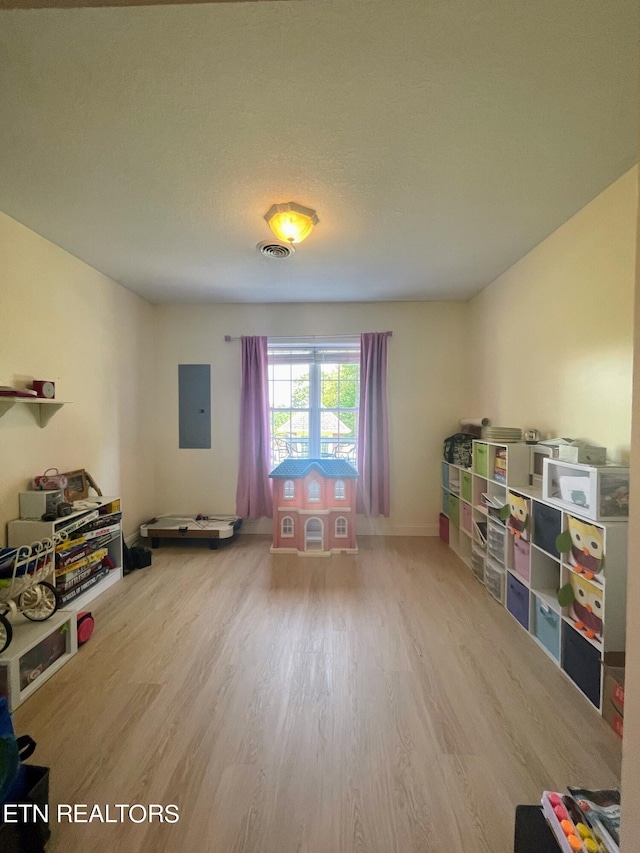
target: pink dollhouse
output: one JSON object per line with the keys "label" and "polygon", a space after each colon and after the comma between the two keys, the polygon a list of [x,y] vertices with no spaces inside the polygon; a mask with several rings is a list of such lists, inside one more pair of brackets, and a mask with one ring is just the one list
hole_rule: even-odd
{"label": "pink dollhouse", "polygon": [[355,525],[356,512],[355,507],[358,472],[351,463],[343,459],[287,458],[272,470],[274,515],[272,553],[294,553],[308,555],[328,556],[334,553],[357,553]]}

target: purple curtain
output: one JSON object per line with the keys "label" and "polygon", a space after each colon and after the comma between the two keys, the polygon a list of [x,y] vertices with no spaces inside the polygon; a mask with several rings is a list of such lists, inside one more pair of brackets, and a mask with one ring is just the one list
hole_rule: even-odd
{"label": "purple curtain", "polygon": [[357,511],[367,516],[390,516],[390,489],[388,423],[386,394],[387,372],[387,342],[392,332],[366,333],[361,334],[359,419],[358,436],[358,468],[360,476],[357,493]]}
{"label": "purple curtain", "polygon": [[245,519],[256,519],[262,516],[272,517],[272,502],[271,485],[269,477],[270,461],[268,370],[267,336],[242,336],[241,340],[242,352],[242,373],[239,470],[236,501],[236,514]]}

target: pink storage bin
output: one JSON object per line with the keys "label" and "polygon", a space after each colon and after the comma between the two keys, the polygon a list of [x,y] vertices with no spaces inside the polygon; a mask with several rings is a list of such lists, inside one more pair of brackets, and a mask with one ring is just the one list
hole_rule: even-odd
{"label": "pink storage bin", "polygon": [[530,543],[514,536],[513,548],[514,546],[514,561],[513,565],[514,571],[527,581],[530,581]]}

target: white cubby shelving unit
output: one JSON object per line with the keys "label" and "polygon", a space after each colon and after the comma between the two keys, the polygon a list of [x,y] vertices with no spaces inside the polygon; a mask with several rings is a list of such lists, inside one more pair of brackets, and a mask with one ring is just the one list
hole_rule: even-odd
{"label": "white cubby shelving unit", "polygon": [[58,610],[48,619],[42,622],[31,622],[21,615],[16,618],[13,624],[14,633],[12,642],[0,656],[0,696],[7,696],[11,710],[14,710],[64,665],[77,652],[77,624],[75,611],[65,610]]}
{"label": "white cubby shelving unit", "polygon": [[[90,516],[97,515],[101,509],[110,506],[120,507],[120,499],[116,497],[102,497],[93,497],[74,503],[74,512],[70,515],[58,518],[54,521],[44,521],[37,519],[19,519],[8,522],[8,545],[12,547],[31,544],[37,541],[53,537],[54,533],[64,530],[82,532],[83,525],[90,520]],[[77,611],[83,609],[89,602],[121,579],[123,574],[122,528],[118,522],[118,530],[112,533],[111,538],[106,547],[114,567],[96,583],[83,582],[84,586],[73,599],[64,601],[63,607]]]}
{"label": "white cubby shelving unit", "polygon": [[[8,697],[12,709],[17,707],[77,652],[77,614],[92,600],[122,578],[123,556],[119,498],[101,496],[74,503],[74,512],[50,522],[37,519],[20,519],[8,522],[8,547],[16,547],[54,538],[54,534],[67,531],[69,541],[84,536],[86,545],[96,540],[95,551],[106,549],[112,568],[103,567],[62,591],[60,579],[55,579],[62,605],[52,616],[43,621],[30,621],[21,614],[11,618],[13,635],[10,645],[0,656],[0,694]],[[117,523],[110,523],[114,512],[118,518]],[[101,535],[99,527],[101,523],[107,532]],[[48,579],[54,584],[55,574]]]}
{"label": "white cubby shelving unit", "polygon": [[[626,621],[627,539],[628,525],[626,520],[594,519],[580,512],[581,508],[544,497],[542,488],[529,484],[531,446],[523,442],[500,444],[476,439],[473,443],[473,462],[470,470],[442,461],[442,502],[441,535],[487,589],[514,617],[537,645],[555,662],[584,696],[601,712],[602,708],[603,664],[622,665],[624,657]],[[556,538],[571,527],[595,533],[599,555],[604,559],[604,570],[588,579],[573,563],[569,548],[565,554],[557,551]],[[570,583],[582,591],[600,613],[599,617],[588,616],[585,628],[571,607],[561,607],[557,597],[558,589]],[[507,524],[499,518],[497,506],[508,504],[512,500],[525,505],[528,512],[527,529],[518,536],[511,533]]]}

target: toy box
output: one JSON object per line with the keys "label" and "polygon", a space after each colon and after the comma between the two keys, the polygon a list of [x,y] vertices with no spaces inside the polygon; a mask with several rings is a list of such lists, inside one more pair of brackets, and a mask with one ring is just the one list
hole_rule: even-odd
{"label": "toy box", "polygon": [[629,492],[629,467],[613,466],[590,466],[579,463],[568,463],[546,457],[543,461],[543,499],[557,504],[584,517],[594,520],[622,520],[628,516]]}

